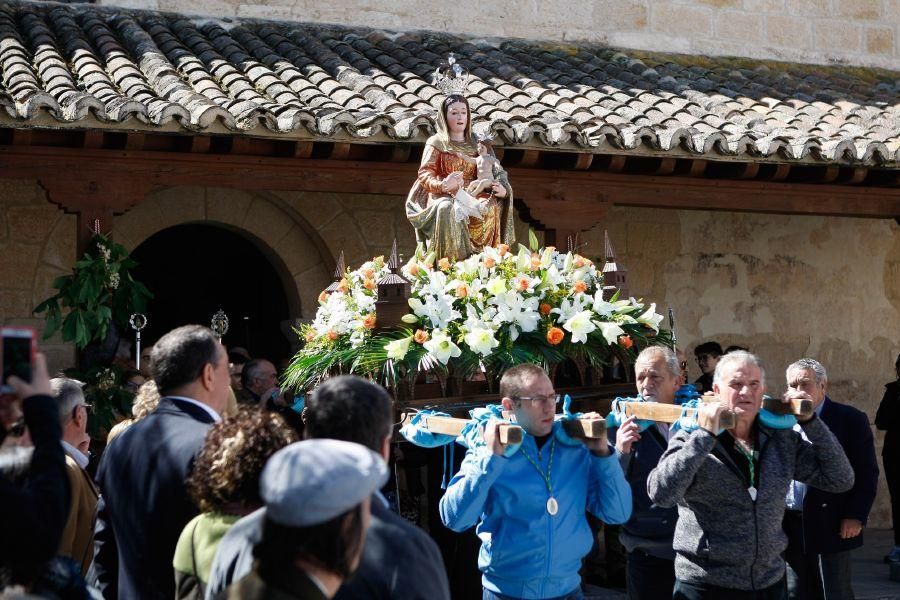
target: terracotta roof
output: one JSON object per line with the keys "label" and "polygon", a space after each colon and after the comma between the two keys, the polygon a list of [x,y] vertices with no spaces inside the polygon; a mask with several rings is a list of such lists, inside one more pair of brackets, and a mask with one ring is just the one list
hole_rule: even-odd
{"label": "terracotta roof", "polygon": [[505,145],[596,152],[729,156],[752,160],[858,163],[896,167],[900,164],[900,72],[837,66],[815,66],[729,58],[715,58],[621,50],[593,44],[562,45],[518,40],[474,40],[433,32],[402,33],[283,22],[222,20],[85,5],[7,1],[0,5],[0,105],[20,124],[242,134],[302,138],[421,141],[434,129],[432,104],[441,96],[430,83],[432,71],[453,51],[473,76],[468,93],[480,129],[491,129]]}

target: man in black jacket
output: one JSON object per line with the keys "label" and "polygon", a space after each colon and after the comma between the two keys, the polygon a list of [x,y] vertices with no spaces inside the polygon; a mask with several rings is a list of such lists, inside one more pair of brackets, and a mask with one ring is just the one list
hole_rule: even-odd
{"label": "man in black jacket", "polygon": [[229,396],[230,378],[226,351],[208,328],[194,325],[176,329],[162,337],[154,346],[151,359],[154,377],[162,397],[156,410],[118,436],[106,450],[99,466],[97,478],[102,497],[98,510],[94,573],[105,598],[171,599],[175,593],[172,560],[178,538],[186,523],[199,512],[187,494],[185,483],[211,424],[219,419]]}
{"label": "man in black jacket", "polygon": [[[647,494],[647,478],[665,451],[672,433],[668,425],[661,423],[652,424],[641,433],[633,418],[629,418],[618,428],[611,431],[611,438],[620,454],[620,461],[626,478],[631,486],[633,506],[631,518],[622,528],[619,538],[627,552],[626,575],[628,596],[634,600],[667,600],[672,597],[672,591],[675,583],[673,537],[678,516],[676,507],[664,508],[654,505]],[[642,350],[635,363],[635,379],[638,393],[644,400],[672,404],[681,381],[681,369],[676,355],[671,349],[661,346],[652,346]]]}
{"label": "man in black jacket", "polygon": [[784,525],[789,541],[786,557],[789,565],[788,589],[791,598],[810,599],[814,598],[853,599],[851,580],[851,551],[863,545],[863,530],[876,495],[878,474],[872,431],[867,416],[851,406],[835,402],[826,395],[828,379],[825,368],[816,360],[806,358],[789,365],[786,374],[789,390],[806,392],[812,399],[816,412],[839,441],[854,471],[855,482],[851,490],[841,493],[829,493],[794,481],[788,493]]}
{"label": "man in black jacket", "polygon": [[883,445],[882,454],[883,464],[891,502],[894,539],[894,546],[886,557],[887,561],[900,562],[900,354],[894,364],[898,380],[887,384],[883,398],[876,414],[875,423],[878,429],[886,432]]}
{"label": "man in black jacket", "polygon": [[69,508],[69,486],[64,452],[61,443],[61,428],[57,414],[57,405],[52,395],[44,355],[37,353],[31,382],[24,382],[12,375],[8,380],[15,393],[0,396],[0,443],[5,438],[11,423],[7,416],[17,414],[20,399],[25,422],[34,446],[27,482],[19,486],[0,475],[0,530],[5,543],[0,544],[0,567],[8,568],[17,576],[33,577],[56,553],[65,525]]}
{"label": "man in black jacket", "polygon": [[[376,492],[371,501],[371,519],[361,561],[356,572],[338,591],[335,600],[372,600],[398,598],[406,600],[450,600],[449,586],[442,558],[436,544],[421,530],[407,522],[389,510],[382,495]],[[359,377],[342,376],[330,379],[312,393],[304,413],[306,438],[327,438],[360,443],[388,460],[393,418],[392,400],[384,389]],[[232,582],[244,576],[252,565],[252,547],[259,539],[265,508],[237,522],[220,543],[210,574],[206,597],[210,599]]]}

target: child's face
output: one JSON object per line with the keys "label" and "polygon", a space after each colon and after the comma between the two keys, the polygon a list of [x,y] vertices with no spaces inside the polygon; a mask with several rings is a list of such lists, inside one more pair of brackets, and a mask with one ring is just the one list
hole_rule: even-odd
{"label": "child's face", "polygon": [[477,148],[478,150],[479,155],[484,156],[488,154],[489,154],[489,152],[486,144],[480,143],[479,143]]}

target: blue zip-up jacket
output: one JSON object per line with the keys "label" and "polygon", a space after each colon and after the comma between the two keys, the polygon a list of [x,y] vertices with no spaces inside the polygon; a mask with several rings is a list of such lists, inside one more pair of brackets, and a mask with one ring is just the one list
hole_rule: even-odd
{"label": "blue zip-up jacket", "polygon": [[[547,513],[548,492],[544,479],[523,455],[524,451],[547,473],[553,439],[548,440],[539,453],[534,437],[526,434],[520,449],[510,458],[493,455],[486,446],[469,449],[459,471],[453,478],[440,502],[442,523],[455,531],[462,531],[477,524],[477,532],[482,542],[478,560],[484,587],[496,593],[526,599],[549,598],[565,595],[579,587],[581,561],[592,547],[593,539],[585,514],[588,510],[606,523],[619,524],[629,520],[632,506],[631,490],[625,479],[614,450],[606,457],[593,456],[584,445],[567,445],[557,440],[550,477],[554,496],[558,500],[559,511],[554,517]],[[554,435],[561,426],[557,421],[554,425]]]}

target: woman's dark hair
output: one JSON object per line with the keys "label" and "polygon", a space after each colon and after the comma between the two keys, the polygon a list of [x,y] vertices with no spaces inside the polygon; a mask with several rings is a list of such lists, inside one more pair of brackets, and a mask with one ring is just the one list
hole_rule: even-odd
{"label": "woman's dark hair", "polygon": [[219,348],[222,347],[209,328],[198,325],[186,325],[173,330],[162,337],[153,347],[151,358],[153,377],[157,384],[161,395],[166,396],[180,388],[197,380],[201,375],[205,366],[209,364],[216,365]]}
{"label": "woman's dark hair", "polygon": [[266,519],[264,523],[262,539],[254,548],[254,557],[259,560],[260,575],[265,580],[268,574],[282,573],[287,569],[296,569],[295,563],[296,559],[301,559],[334,573],[345,579],[351,575],[354,569],[353,560],[360,553],[364,538],[362,503],[348,511],[324,523],[307,527],[291,527],[278,524]]}
{"label": "woman's dark hair", "polygon": [[457,103],[461,103],[465,104],[466,108],[469,109],[469,105],[467,100],[464,95],[458,94],[451,94],[446,97],[442,103],[442,109],[445,119],[447,111],[451,105]]}
{"label": "woman's dark hair", "polygon": [[259,490],[259,477],[269,457],[280,449],[297,440],[295,432],[280,415],[252,407],[242,407],[237,414],[213,425],[207,433],[203,446],[187,481],[188,492],[203,512],[234,512],[239,508],[254,508],[262,505]]}

